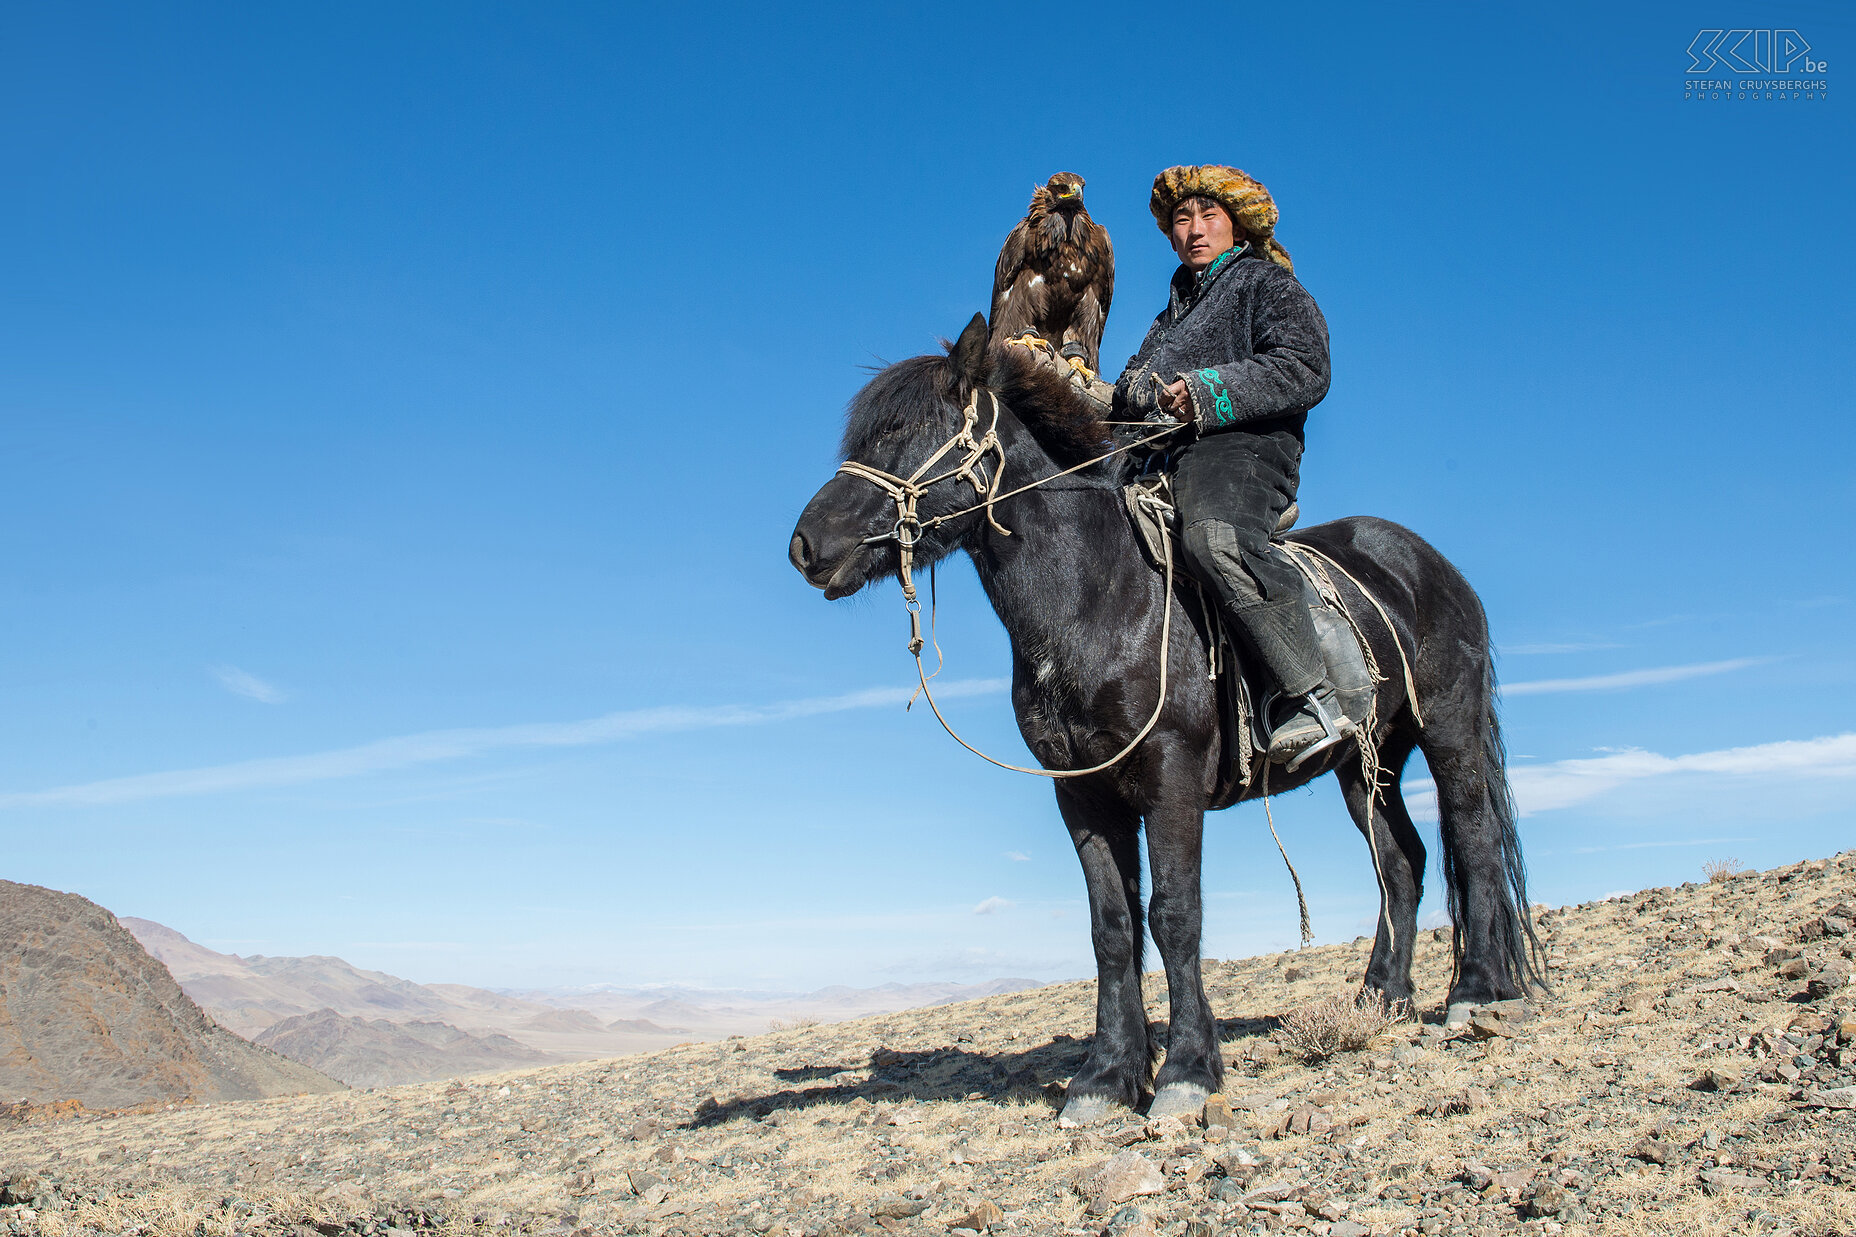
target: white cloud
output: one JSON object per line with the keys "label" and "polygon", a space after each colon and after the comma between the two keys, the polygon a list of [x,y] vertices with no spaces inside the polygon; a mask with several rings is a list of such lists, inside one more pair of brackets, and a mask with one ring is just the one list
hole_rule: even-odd
{"label": "white cloud", "polygon": [[1031,857],[1020,851],[1013,850],[1005,852],[1003,856],[1007,859],[1016,862],[1029,862]]}
{"label": "white cloud", "polygon": [[1671,757],[1648,751],[1628,751],[1594,758],[1567,760],[1516,769],[1509,775],[1524,815],[1578,804],[1627,783],[1649,778],[1730,776],[1842,777],[1856,775],[1856,732],[1807,740],[1779,742]]}
{"label": "white cloud", "polygon": [[1009,900],[998,896],[991,896],[981,902],[973,908],[973,915],[988,915],[1015,905]]}
{"label": "white cloud", "polygon": [[1502,685],[1501,691],[1504,696],[1611,690],[1654,685],[1731,672],[1771,661],[1771,658],[1741,658],[1714,662],[1636,670],[1607,675],[1517,682]]}
{"label": "white cloud", "polygon": [[1563,643],[1539,642],[1510,645],[1500,645],[1499,652],[1504,655],[1560,654],[1589,651],[1616,649],[1624,646],[1610,642],[1567,642]]}
{"label": "white cloud", "polygon": [[[1600,756],[1509,768],[1509,778],[1522,816],[1573,806],[1632,782],[1655,778],[1697,781],[1716,778],[1807,777],[1856,777],[1856,732],[1805,740],[1791,740],[1670,757],[1644,750],[1629,750]],[[1414,818],[1437,820],[1434,784],[1425,779],[1407,784],[1406,803]]]}
{"label": "white cloud", "polygon": [[1576,848],[1576,853],[1584,854],[1641,849],[1716,845],[1753,842],[1759,840],[1751,837],[1727,837],[1723,838],[1703,838],[1625,843],[1606,846],[1589,846]]}
{"label": "white cloud", "polygon": [[[902,705],[910,699],[910,688],[877,688],[835,696],[799,699],[764,705],[672,706],[615,712],[582,721],[434,731],[383,739],[357,746],[295,756],[265,758],[207,767],[130,776],[37,791],[0,793],[0,808],[63,805],[94,805],[258,789],[359,776],[423,764],[467,758],[504,750],[584,746],[617,742],[643,735],[762,724],[860,709]],[[939,689],[939,695],[952,698],[994,694],[1010,687],[1007,678],[955,681]]]}
{"label": "white cloud", "polygon": [[209,668],[211,674],[221,685],[234,694],[268,704],[277,704],[287,699],[287,694],[275,685],[235,666],[228,664],[220,664]]}

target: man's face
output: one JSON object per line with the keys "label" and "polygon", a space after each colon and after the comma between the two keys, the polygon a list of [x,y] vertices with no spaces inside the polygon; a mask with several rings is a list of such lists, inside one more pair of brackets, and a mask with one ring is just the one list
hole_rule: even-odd
{"label": "man's face", "polygon": [[1202,271],[1235,245],[1234,228],[1230,217],[1220,205],[1203,198],[1191,198],[1179,204],[1173,212],[1170,234],[1171,242],[1181,262],[1197,271]]}

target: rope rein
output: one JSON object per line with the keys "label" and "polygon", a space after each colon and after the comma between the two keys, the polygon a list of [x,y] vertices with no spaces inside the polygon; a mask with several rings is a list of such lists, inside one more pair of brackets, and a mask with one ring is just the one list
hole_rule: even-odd
{"label": "rope rein", "polygon": [[[1171,426],[1001,494],[1006,458],[997,433],[1001,405],[996,393],[976,386],[964,408],[962,426],[906,478],[854,461],[843,462],[837,472],[866,480],[891,496],[898,516],[892,530],[863,539],[866,545],[892,540],[898,545],[899,574],[912,632],[907,647],[917,666],[919,689],[943,729],[964,748],[999,768],[1053,779],[1079,777],[1100,772],[1120,762],[1153,731],[1166,702],[1174,576],[1171,537],[1165,535],[1165,586],[1157,701],[1152,715],[1125,747],[1110,759],[1085,769],[1055,770],[1018,766],[991,757],[964,740],[942,716],[928,683],[944,665],[937,641],[937,670],[932,676],[925,671],[920,603],[913,576],[914,548],[931,528],[983,509],[989,526],[1005,537],[1013,534],[998,521],[993,505],[1177,432],[1183,425]],[[931,486],[950,479],[965,480],[981,501],[962,509],[923,520],[918,513],[919,500]],[[957,447],[967,452],[958,465],[924,480],[924,475]],[[985,433],[976,437],[981,390],[985,391],[991,413]],[[935,626],[934,576],[931,568],[930,636]],[[983,462],[990,453],[998,462],[988,477]],[[1143,422],[1109,422],[1114,425],[1147,425]]]}
{"label": "rope rein", "polygon": [[1158,722],[1167,699],[1174,575],[1171,536],[1167,535],[1162,537],[1165,548],[1165,573],[1164,606],[1156,704],[1145,724],[1117,754],[1100,763],[1084,769],[1056,770],[1018,766],[991,757],[963,739],[951,726],[940,712],[928,684],[931,675],[926,675],[918,642],[910,648],[918,670],[919,690],[945,731],[962,747],[989,763],[1006,770],[1054,779],[1074,778],[1102,772],[1123,760],[1146,738]]}

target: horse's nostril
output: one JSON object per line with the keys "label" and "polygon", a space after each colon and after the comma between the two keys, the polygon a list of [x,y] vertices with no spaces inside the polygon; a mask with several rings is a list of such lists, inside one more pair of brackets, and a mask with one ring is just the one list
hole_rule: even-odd
{"label": "horse's nostril", "polygon": [[789,549],[789,559],[797,569],[803,573],[807,572],[812,560],[810,548],[802,532],[796,531],[792,538]]}

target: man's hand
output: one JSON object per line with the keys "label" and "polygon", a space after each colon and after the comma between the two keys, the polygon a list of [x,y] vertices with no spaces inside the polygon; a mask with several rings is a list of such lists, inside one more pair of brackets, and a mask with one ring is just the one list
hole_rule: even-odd
{"label": "man's hand", "polygon": [[1191,422],[1195,416],[1186,382],[1182,379],[1163,385],[1159,399],[1161,409],[1169,413],[1176,419],[1182,422]]}

